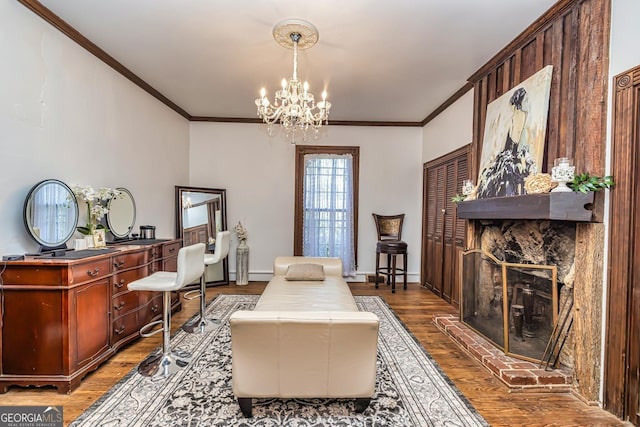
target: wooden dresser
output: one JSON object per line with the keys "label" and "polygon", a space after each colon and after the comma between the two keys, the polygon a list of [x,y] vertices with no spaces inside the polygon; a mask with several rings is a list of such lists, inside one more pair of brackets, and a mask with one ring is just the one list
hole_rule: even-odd
{"label": "wooden dresser", "polygon": [[[139,337],[139,328],[162,315],[162,293],[128,291],[127,283],[157,271],[177,271],[177,252],[182,244],[181,240],[170,240],[148,245],[128,245],[110,246],[114,251],[74,260],[57,258],[29,257],[25,260],[8,262],[2,276],[2,292],[3,298],[0,337],[0,393],[5,393],[10,385],[34,386],[53,385],[62,393],[69,393],[79,385],[82,378],[114,354],[123,345]],[[175,293],[172,302],[173,311],[180,309],[179,294]]]}

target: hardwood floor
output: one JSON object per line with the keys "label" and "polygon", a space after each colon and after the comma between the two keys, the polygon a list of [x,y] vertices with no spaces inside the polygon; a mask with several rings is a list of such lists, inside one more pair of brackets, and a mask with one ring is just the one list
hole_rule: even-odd
{"label": "hardwood floor", "polygon": [[[492,426],[629,426],[608,412],[596,407],[587,405],[569,393],[512,393],[488,371],[439,331],[432,322],[432,314],[437,313],[456,313],[455,309],[429,291],[411,283],[407,291],[400,289],[393,295],[385,285],[376,290],[371,283],[351,283],[353,295],[379,295],[384,298],[464,395]],[[160,343],[160,334],[150,338],[140,339],[125,348],[84,379],[80,387],[69,395],[61,395],[53,388],[31,388],[11,387],[8,393],[0,395],[0,405],[62,405],[64,409],[64,420],[67,425],[98,399]],[[253,282],[246,286],[231,285],[207,289],[207,301],[220,294],[260,294],[265,286],[264,282]],[[172,317],[173,330],[177,328],[198,311],[199,303],[197,299],[183,302],[183,310]]]}

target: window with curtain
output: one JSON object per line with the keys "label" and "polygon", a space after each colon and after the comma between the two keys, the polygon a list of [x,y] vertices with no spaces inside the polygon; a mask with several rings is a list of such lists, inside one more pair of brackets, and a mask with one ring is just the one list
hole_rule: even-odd
{"label": "window with curtain", "polygon": [[68,192],[65,188],[57,185],[46,185],[34,194],[32,204],[38,208],[31,210],[31,220],[32,228],[42,241],[47,242],[57,242],[65,238],[71,224],[75,219],[76,212],[71,207],[71,203]]}
{"label": "window with curtain", "polygon": [[299,255],[321,257],[338,257],[342,259],[345,276],[354,276],[356,271],[357,213],[357,197],[358,147],[322,147],[298,146],[296,161],[296,218],[294,254]]}

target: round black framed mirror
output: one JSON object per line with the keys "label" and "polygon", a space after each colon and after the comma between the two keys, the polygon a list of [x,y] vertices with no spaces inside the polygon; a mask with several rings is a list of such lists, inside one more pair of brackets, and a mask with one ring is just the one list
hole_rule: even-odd
{"label": "round black framed mirror", "polygon": [[71,188],[63,182],[55,179],[47,179],[36,184],[29,192],[25,200],[23,215],[26,228],[32,238],[40,244],[40,252],[45,252],[57,249],[66,249],[66,243],[76,231],[79,214],[77,200]]}
{"label": "round black framed mirror", "polygon": [[108,203],[108,212],[106,216],[107,227],[116,240],[123,239],[127,239],[135,223],[136,217],[136,208],[135,201],[130,191],[125,188],[116,188],[121,194],[110,199]]}

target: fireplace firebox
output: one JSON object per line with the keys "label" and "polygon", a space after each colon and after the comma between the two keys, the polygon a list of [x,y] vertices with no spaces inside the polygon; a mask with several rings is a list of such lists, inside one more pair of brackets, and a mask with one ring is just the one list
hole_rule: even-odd
{"label": "fireplace firebox", "polygon": [[508,355],[531,361],[542,362],[549,347],[558,316],[557,267],[550,265],[520,264],[501,261],[491,254],[478,249],[465,251],[461,255],[461,272],[462,294],[460,310],[462,322],[483,336]]}

